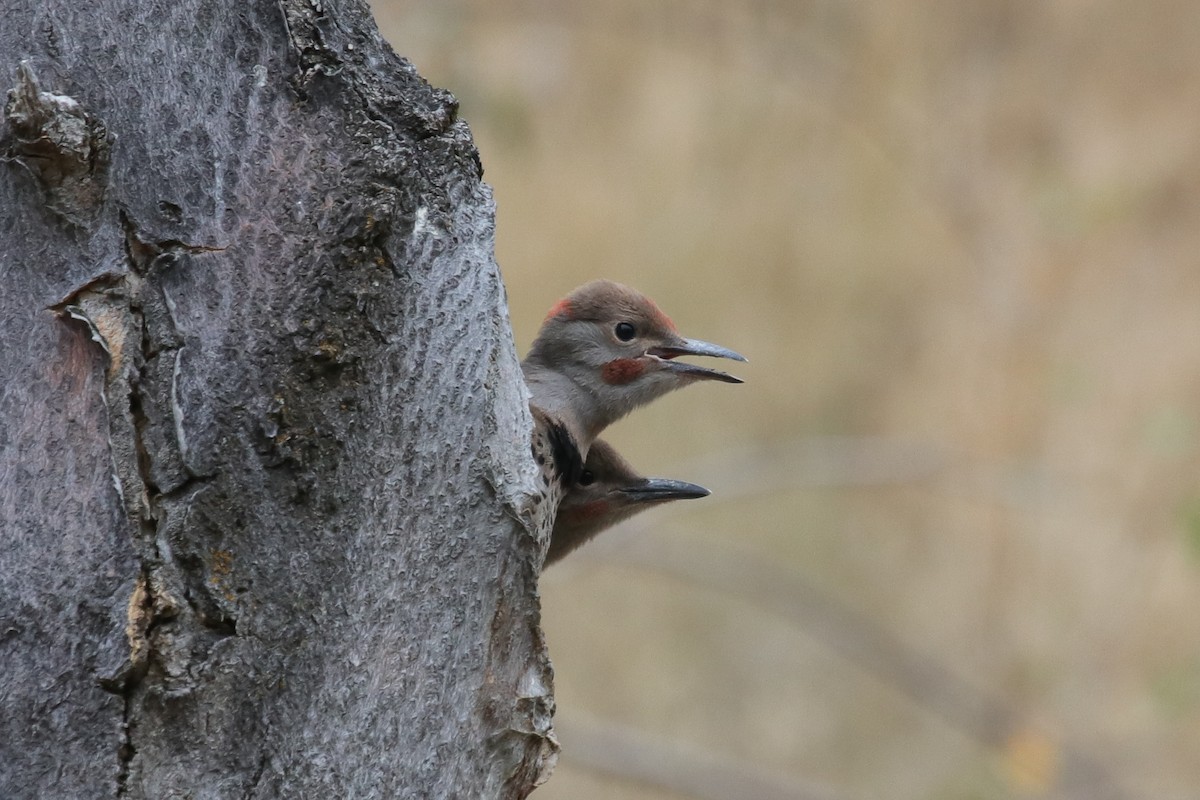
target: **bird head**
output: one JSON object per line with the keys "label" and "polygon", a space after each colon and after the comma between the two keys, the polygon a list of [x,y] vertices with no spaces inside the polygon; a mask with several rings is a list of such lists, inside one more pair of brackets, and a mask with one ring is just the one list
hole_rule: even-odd
{"label": "bird head", "polygon": [[707,356],[743,361],[747,359],[733,351],[707,342],[684,337],[665,313],[649,298],[631,288],[609,281],[597,280],[575,290],[550,310],[523,366],[536,404],[561,410],[565,405],[580,418],[586,437],[594,437],[605,427],[638,407],[684,385],[707,380],[741,384],[742,380],[723,372],[676,360],[680,356]]}
{"label": "bird head", "polygon": [[560,559],[600,532],[646,509],[675,500],[701,498],[711,493],[700,485],[670,479],[648,478],[641,475],[605,441],[597,440],[592,444],[578,480],[567,491],[560,502],[546,559],[547,564]]}

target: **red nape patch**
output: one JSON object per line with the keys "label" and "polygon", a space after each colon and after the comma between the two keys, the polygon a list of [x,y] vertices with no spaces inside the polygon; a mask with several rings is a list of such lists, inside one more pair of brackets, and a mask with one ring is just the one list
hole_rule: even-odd
{"label": "red nape patch", "polygon": [[545,319],[548,320],[558,316],[562,316],[569,319],[574,316],[574,310],[570,301],[568,298],[563,298],[556,303],[548,312]]}
{"label": "red nape patch", "polygon": [[645,366],[639,359],[625,358],[611,360],[602,367],[602,379],[609,384],[621,385],[631,382],[640,376],[645,370]]}

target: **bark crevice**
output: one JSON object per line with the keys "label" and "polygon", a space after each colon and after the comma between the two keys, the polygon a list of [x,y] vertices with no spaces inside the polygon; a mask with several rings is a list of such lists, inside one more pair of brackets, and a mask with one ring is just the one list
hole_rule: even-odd
{"label": "bark crevice", "polygon": [[[163,409],[163,398],[172,396],[177,354],[183,343],[173,325],[155,275],[178,262],[178,253],[201,254],[223,249],[171,241],[149,243],[139,233],[131,218],[122,212],[128,270],[121,274],[108,272],[88,281],[51,309],[70,320],[82,323],[107,360],[102,391],[109,421],[108,439],[114,484],[118,486],[129,525],[130,540],[140,565],[128,603],[126,634],[129,650],[127,662],[116,674],[98,676],[99,684],[122,699],[121,735],[118,744],[117,797],[125,796],[133,760],[137,753],[137,696],[148,673],[157,667],[174,692],[187,692],[199,661],[219,639],[236,634],[236,615],[222,612],[211,599],[215,572],[228,572],[228,556],[215,553],[212,569],[194,557],[173,558],[163,523],[213,478],[191,474],[185,465],[174,412]],[[185,629],[197,625],[205,631],[202,637]],[[197,638],[208,639],[206,648],[196,649]]]}

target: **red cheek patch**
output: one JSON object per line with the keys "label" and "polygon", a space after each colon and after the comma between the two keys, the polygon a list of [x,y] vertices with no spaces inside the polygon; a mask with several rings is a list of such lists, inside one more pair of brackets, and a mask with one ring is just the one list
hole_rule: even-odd
{"label": "red cheek patch", "polygon": [[579,515],[585,519],[594,519],[606,515],[609,511],[608,503],[603,500],[595,500],[584,504],[578,509]]}
{"label": "red cheek patch", "polygon": [[625,358],[611,360],[602,367],[602,379],[607,383],[615,385],[621,385],[629,383],[639,377],[646,370],[644,365],[639,359]]}
{"label": "red cheek patch", "polygon": [[581,505],[559,509],[556,519],[556,523],[571,526],[579,525],[589,520],[604,516],[609,513],[609,503],[605,500],[592,500]]}
{"label": "red cheek patch", "polygon": [[574,316],[574,310],[569,299],[563,298],[556,303],[548,312],[545,319],[548,320],[558,316],[562,316],[569,319]]}

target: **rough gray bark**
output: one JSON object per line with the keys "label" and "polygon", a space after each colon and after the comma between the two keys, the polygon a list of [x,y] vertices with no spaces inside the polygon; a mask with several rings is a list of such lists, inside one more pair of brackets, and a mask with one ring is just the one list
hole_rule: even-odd
{"label": "rough gray bark", "polygon": [[551,674],[539,631],[535,565],[544,523],[531,509],[537,474],[528,452],[530,421],[492,247],[493,205],[470,137],[449,95],[431,88],[381,40],[365,5],[357,0],[98,0],[66,3],[7,0],[0,5],[0,79],[11,89],[0,134],[0,653],[0,797],[521,797],[549,772],[553,759]]}

